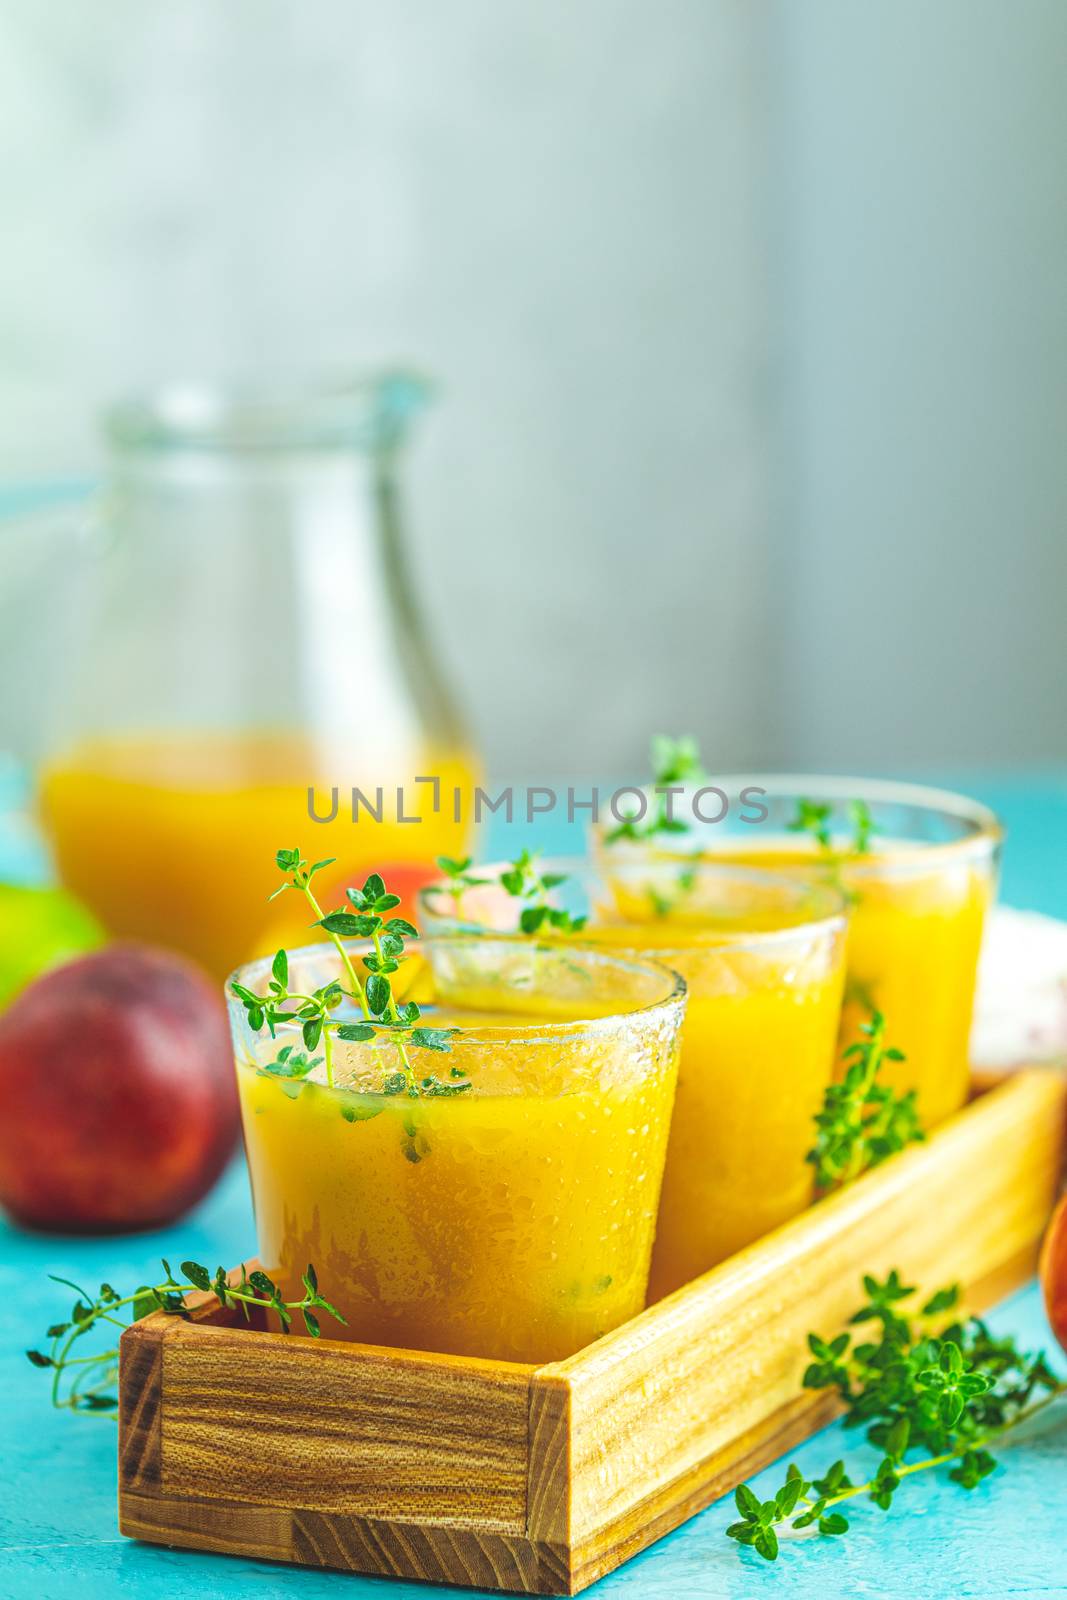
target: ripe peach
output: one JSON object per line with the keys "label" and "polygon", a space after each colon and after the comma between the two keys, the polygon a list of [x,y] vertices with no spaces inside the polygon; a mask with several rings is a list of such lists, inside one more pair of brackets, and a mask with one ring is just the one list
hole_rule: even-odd
{"label": "ripe peach", "polygon": [[213,985],[191,962],[167,952],[129,944],[111,946],[51,971],[27,987],[0,1017],[0,1202],[16,1222],[41,1229],[76,1232],[114,1232],[162,1226],[179,1216],[208,1192],[234,1148],[238,1119],[232,1051],[223,1001]]}
{"label": "ripe peach", "polygon": [[1048,1316],[1053,1332],[1063,1348],[1067,1351],[1067,1194],[1060,1201],[1054,1212],[1045,1235],[1041,1253],[1039,1272]]}

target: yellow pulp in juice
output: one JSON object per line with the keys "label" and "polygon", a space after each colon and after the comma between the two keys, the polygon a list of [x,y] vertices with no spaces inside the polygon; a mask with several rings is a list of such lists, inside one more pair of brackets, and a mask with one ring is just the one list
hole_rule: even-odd
{"label": "yellow pulp in juice", "polygon": [[[466,1011],[448,1016],[424,1014],[437,1025],[495,1025],[498,1055],[483,1045],[474,1057],[459,1039],[448,1055],[422,1056],[445,1079],[454,1064],[470,1072],[474,1088],[455,1097],[387,1097],[327,1088],[317,1075],[297,1091],[239,1061],[238,1077],[261,1260],[299,1295],[299,1274],[313,1261],[322,1290],[349,1319],[345,1330],[323,1317],[323,1334],[371,1343],[539,1363],[567,1356],[642,1310],[675,1080],[676,1052],[666,1045],[615,1072],[610,1057],[617,1047],[609,1034],[560,1047],[550,1039],[522,1040],[514,1035],[522,1014],[495,1015]],[[517,1087],[511,1058],[521,1059],[522,1088]],[[570,1066],[563,1082],[559,1063],[565,1055]]]}
{"label": "yellow pulp in juice", "polygon": [[[905,1061],[885,1063],[880,1077],[899,1089],[916,1088],[922,1125],[933,1128],[965,1102],[969,1080],[969,1040],[978,959],[985,916],[994,894],[994,863],[959,848],[888,842],[860,862],[842,863],[841,877],[851,897],[845,999],[841,1017],[840,1044],[844,1049],[859,1037],[859,1027],[874,1008],[885,1014],[888,1042],[905,1053]],[[733,851],[727,843],[707,858],[814,876],[825,874],[808,846],[768,841],[767,847]],[[923,866],[922,853],[929,848],[930,864]]]}
{"label": "yellow pulp in juice", "polygon": [[[276,849],[301,844],[315,859],[336,855],[338,863],[315,880],[321,904],[336,902],[345,885],[372,870],[386,869],[390,888],[407,897],[430,876],[438,854],[460,854],[468,827],[453,820],[452,790],[462,788],[466,818],[476,771],[463,752],[424,750],[406,758],[402,774],[368,765],[359,779],[351,779],[301,737],[187,736],[94,740],[43,769],[40,805],[63,882],[91,907],[111,934],[169,945],[198,959],[222,978],[245,958],[307,938],[308,909],[295,894],[267,900],[280,881],[274,862]],[[378,824],[363,811],[353,825],[349,790],[358,781],[373,802],[376,786],[384,786],[383,820]],[[331,787],[339,787],[338,817],[328,824],[309,819],[307,790],[313,784],[318,815],[329,814]],[[441,777],[441,809],[433,813],[431,786],[412,783],[415,774]],[[404,814],[422,816],[418,824],[396,821],[395,786],[405,784]]]}
{"label": "yellow pulp in juice", "polygon": [[658,958],[685,976],[688,993],[678,1080],[649,1285],[650,1301],[662,1297],[804,1209],[813,1199],[813,1168],[804,1158],[815,1142],[814,1118],[832,1075],[843,979],[843,935],[831,924],[781,931],[768,940],[757,935],[746,945],[735,924],[717,947],[714,928],[671,916],[661,919],[592,926],[581,936]]}

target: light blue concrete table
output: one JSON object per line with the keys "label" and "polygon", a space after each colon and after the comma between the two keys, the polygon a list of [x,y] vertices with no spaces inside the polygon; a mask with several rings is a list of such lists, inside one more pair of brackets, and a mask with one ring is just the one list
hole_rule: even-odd
{"label": "light blue concrete table", "polygon": [[[47,1402],[47,1375],[32,1370],[21,1353],[67,1310],[67,1293],[46,1281],[48,1271],[85,1281],[132,1285],[150,1278],[161,1254],[229,1264],[250,1254],[253,1230],[245,1173],[235,1166],[207,1202],[179,1226],[154,1235],[96,1241],[31,1237],[0,1224],[0,1600],[87,1600],[114,1595],[153,1600],[161,1593],[211,1600],[406,1600],[436,1592],[426,1586],[312,1571],[152,1547],[120,1538],[116,1524],[116,1440],[112,1422],[53,1413]],[[861,1596],[879,1600],[1016,1600],[1067,1594],[1067,1405],[1060,1404],[1027,1440],[1005,1453],[1008,1464],[969,1495],[945,1482],[928,1492],[903,1490],[889,1516],[862,1504],[847,1540],[788,1544],[773,1568],[724,1538],[724,1528],[734,1517],[732,1499],[710,1508],[593,1588],[597,1600],[634,1595],[652,1600],[819,1600]],[[997,807],[1010,825],[1003,896],[1014,904],[1067,917],[1067,774],[993,783],[957,774],[955,780]],[[994,1324],[1032,1346],[1051,1344],[1037,1291],[1033,1285],[998,1309]],[[841,1454],[860,1459],[863,1449],[834,1425],[796,1453],[805,1471],[827,1465]],[[580,848],[580,831],[541,826],[537,836],[552,851]],[[524,841],[525,829],[497,830],[489,846],[496,854]],[[782,1469],[773,1466],[756,1481],[757,1492],[775,1487]]]}

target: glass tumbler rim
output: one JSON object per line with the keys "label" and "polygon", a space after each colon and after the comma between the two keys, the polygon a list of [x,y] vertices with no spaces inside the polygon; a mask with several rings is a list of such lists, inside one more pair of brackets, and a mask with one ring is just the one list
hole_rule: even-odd
{"label": "glass tumbler rim", "polygon": [[[495,944],[508,951],[525,950],[556,958],[594,958],[598,966],[662,980],[662,992],[655,997],[629,1003],[621,1000],[603,1015],[584,1018],[509,1022],[496,1027],[483,1025],[469,1029],[456,1025],[466,1047],[484,1045],[495,1052],[503,1048],[521,1048],[555,1038],[577,1041],[598,1035],[638,1017],[647,1022],[684,1012],[688,985],[680,973],[657,959],[604,950],[592,945],[568,944],[565,948],[521,935],[472,934],[459,932],[425,940],[439,951],[443,946],[483,951]],[[234,980],[249,987],[259,979],[269,977],[274,957],[267,955],[242,964],[226,978],[225,993],[234,1032],[238,1024],[245,1026],[245,1008],[232,991]],[[302,958],[326,959],[340,965],[340,957],[328,943],[318,942],[287,950],[290,968]],[[370,939],[343,940],[346,952],[357,955],[374,950]],[[299,1024],[293,1022],[277,1029],[287,1037],[299,1035]]]}
{"label": "glass tumbler rim", "polygon": [[[663,856],[653,857],[643,852],[641,858],[611,863],[610,874],[634,874],[647,869],[649,862],[727,881],[786,892],[806,908],[806,913],[784,927],[765,929],[740,929],[733,933],[708,928],[706,940],[700,938],[699,924],[686,924],[697,936],[683,945],[655,944],[653,957],[635,949],[638,959],[661,963],[705,949],[724,953],[769,950],[778,945],[822,933],[838,933],[845,928],[850,910],[845,894],[836,885],[799,882],[795,876],[723,861],[679,859]],[[482,938],[509,938],[531,942],[531,936],[520,932],[504,933],[432,908],[430,897],[436,894],[451,896],[444,877],[418,889],[418,907],[444,931],[438,932],[424,922],[421,930],[428,943],[462,934]],[[576,856],[551,856],[538,859],[538,867],[549,872],[559,871],[569,878],[605,877],[604,870],[596,859]],[[629,951],[629,946],[602,946],[592,937],[584,941],[581,932],[566,939],[565,949],[581,947]],[[510,863],[473,864],[471,871],[497,873]]]}
{"label": "glass tumbler rim", "polygon": [[[785,772],[716,774],[707,781],[731,794],[744,788],[763,789],[763,798],[780,799],[800,798],[844,804],[858,800],[874,806],[897,806],[943,818],[962,827],[958,837],[941,840],[915,839],[915,854],[895,854],[891,848],[880,847],[877,831],[864,854],[834,852],[852,877],[913,876],[941,866],[996,855],[1005,838],[1005,827],[992,807],[957,791],[896,779]],[[641,850],[661,857],[673,855],[684,847],[659,841],[653,845],[642,842]],[[605,842],[594,828],[595,847],[600,854],[621,848]],[[714,847],[702,850],[699,860],[715,861]],[[727,835],[733,845],[743,836],[735,832]],[[715,824],[703,824],[704,831],[714,833]],[[686,843],[693,843],[692,831],[685,836]],[[786,871],[795,870],[792,861]]]}

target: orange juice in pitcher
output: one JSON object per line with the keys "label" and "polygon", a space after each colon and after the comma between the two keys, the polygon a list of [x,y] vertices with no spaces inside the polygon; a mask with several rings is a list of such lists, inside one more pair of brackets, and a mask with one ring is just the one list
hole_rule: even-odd
{"label": "orange juice in pitcher", "polygon": [[[40,765],[40,806],[61,876],[116,935],[170,944],[205,962],[220,975],[280,937],[297,935],[290,906],[267,906],[273,852],[292,838],[314,835],[320,857],[336,856],[336,883],[350,882],[371,864],[391,863],[393,880],[413,891],[439,853],[462,850],[477,764],[427,639],[414,599],[403,543],[398,480],[409,423],[424,401],[422,384],[402,374],[387,374],[334,387],[279,394],[180,389],[120,406],[109,419],[112,471],[80,565],[79,592],[63,642],[69,657]],[[352,821],[353,786],[370,801]],[[458,818],[452,794],[464,790]]]}

